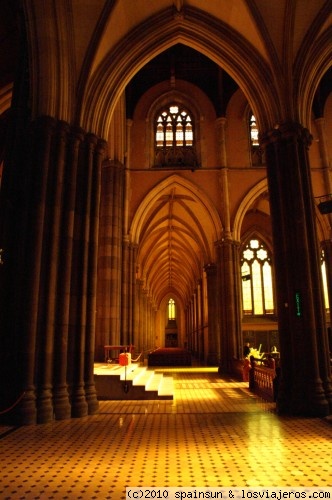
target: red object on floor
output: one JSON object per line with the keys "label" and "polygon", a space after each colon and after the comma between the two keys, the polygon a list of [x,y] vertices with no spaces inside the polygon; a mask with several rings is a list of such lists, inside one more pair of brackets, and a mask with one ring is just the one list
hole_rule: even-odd
{"label": "red object on floor", "polygon": [[119,356],[119,364],[122,366],[127,366],[131,364],[131,353],[120,353]]}

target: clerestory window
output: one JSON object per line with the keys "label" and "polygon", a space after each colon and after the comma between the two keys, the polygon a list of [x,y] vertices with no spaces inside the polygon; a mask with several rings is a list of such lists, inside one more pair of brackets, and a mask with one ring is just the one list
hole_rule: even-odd
{"label": "clerestory window", "polygon": [[252,166],[261,166],[265,164],[264,152],[260,145],[259,140],[259,131],[257,125],[255,116],[250,112],[249,119],[249,133],[250,137],[251,155],[251,160]]}
{"label": "clerestory window", "polygon": [[185,108],[177,104],[171,104],[158,112],[155,121],[155,166],[163,167],[167,166],[172,167],[197,167],[197,160],[194,133],[194,122],[192,114]]}
{"label": "clerestory window", "polygon": [[251,239],[245,247],[242,253],[241,260],[242,293],[243,307],[243,311],[244,315],[261,315],[274,314],[273,281],[271,259],[268,251],[262,242],[257,239]]}

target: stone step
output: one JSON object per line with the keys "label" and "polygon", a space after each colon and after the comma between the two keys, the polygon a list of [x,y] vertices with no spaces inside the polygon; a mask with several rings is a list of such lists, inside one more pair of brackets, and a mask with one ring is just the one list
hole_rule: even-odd
{"label": "stone step", "polygon": [[158,389],[158,394],[160,398],[167,399],[173,399],[174,393],[174,384],[173,377],[169,375],[166,376],[164,375],[161,381],[160,385]]}
{"label": "stone step", "polygon": [[148,384],[150,380],[154,375],[154,371],[149,370],[145,367],[143,367],[141,371],[137,373],[133,380],[133,385],[138,386],[142,386],[147,387]]}
{"label": "stone step", "polygon": [[98,399],[105,400],[120,400],[124,399],[129,400],[173,399],[174,388],[173,385],[173,378],[170,376],[165,376],[161,373],[157,373],[150,369],[138,364],[133,363],[126,367],[116,364],[96,364],[94,368],[95,383]]}

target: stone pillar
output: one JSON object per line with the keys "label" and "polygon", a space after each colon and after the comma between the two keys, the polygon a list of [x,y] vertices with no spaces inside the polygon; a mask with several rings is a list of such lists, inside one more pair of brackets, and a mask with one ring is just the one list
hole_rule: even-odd
{"label": "stone pillar", "polygon": [[296,123],[284,123],[262,137],[262,144],[265,145],[274,246],[281,361],[281,377],[277,403],[278,413],[318,416],[328,415],[332,409],[330,369],[327,365],[327,332],[324,313],[319,251],[316,230],[315,214],[308,156],[310,137],[308,131]]}
{"label": "stone pillar", "polygon": [[89,137],[82,145],[80,150],[77,177],[77,184],[75,208],[73,254],[71,290],[70,319],[69,337],[70,359],[73,367],[72,374],[72,385],[71,389],[72,417],[81,417],[88,414],[88,405],[86,400],[84,376],[85,372],[85,353],[87,329],[87,311],[88,289],[90,233],[91,223],[90,216],[92,199],[91,190],[93,175],[93,157],[92,150],[95,146],[96,138]]}
{"label": "stone pillar", "polygon": [[128,316],[128,339],[131,344],[135,345],[135,349],[137,352],[137,345],[135,344],[136,314],[136,263],[137,249],[137,245],[130,244],[129,249],[129,283]]}
{"label": "stone pillar", "polygon": [[148,318],[149,343],[148,342],[149,348],[154,348],[155,346],[155,325],[153,319],[153,301],[151,295],[149,298]]}
{"label": "stone pillar", "polygon": [[185,320],[186,326],[186,331],[187,343],[187,347],[188,351],[192,352],[193,348],[192,343],[192,338],[191,319],[190,308],[190,304],[187,304],[185,312],[186,318],[186,322]]}
{"label": "stone pillar", "polygon": [[63,212],[62,219],[61,239],[59,247],[60,259],[58,281],[57,313],[55,320],[54,359],[54,363],[57,368],[54,372],[54,411],[56,419],[60,419],[69,418],[71,414],[71,405],[69,401],[68,385],[71,363],[68,364],[68,351],[69,345],[68,341],[70,320],[69,316],[70,304],[71,276],[73,257],[73,242],[77,175],[78,163],[78,157],[80,146],[84,138],[84,132],[80,129],[70,130],[68,141],[68,150],[66,170],[64,178],[63,195]]}
{"label": "stone pillar", "polygon": [[190,305],[190,321],[191,329],[190,327],[191,341],[191,348],[192,354],[196,355],[197,348],[196,344],[195,325],[195,310],[194,299],[194,295],[191,296]]}
{"label": "stone pillar", "polygon": [[206,355],[206,361],[208,365],[219,365],[220,357],[220,336],[219,313],[219,295],[217,287],[217,266],[214,264],[209,264],[204,268],[207,276],[207,286],[208,308],[208,349]]}
{"label": "stone pillar", "polygon": [[202,281],[201,279],[197,281],[197,321],[198,343],[198,350],[199,360],[203,361],[204,359],[204,350],[203,327],[203,311],[202,288]]}
{"label": "stone pillar", "polygon": [[121,297],[121,339],[124,344],[134,344],[134,319],[135,297],[136,275],[136,258],[137,246],[130,243],[128,237],[124,237],[122,253],[122,274]]}
{"label": "stone pillar", "polygon": [[[23,378],[25,383],[23,399],[20,406],[20,423],[25,424],[35,424],[38,420],[38,415],[36,401],[36,388],[40,381],[38,375],[38,359],[36,359],[36,353],[43,348],[43,337],[40,337],[39,320],[39,312],[40,300],[44,300],[42,275],[44,270],[43,264],[44,236],[47,228],[46,211],[48,188],[52,140],[56,122],[52,118],[44,117],[34,123],[32,138],[30,163],[31,167],[30,174],[31,175],[29,217],[29,239],[26,243],[27,264],[27,279],[24,285],[25,294],[24,307],[25,324],[22,333],[23,340],[21,356]],[[49,387],[47,387],[47,397],[44,391],[44,401],[39,403],[39,411],[44,412],[43,420],[50,417],[52,413],[52,407],[49,395]]]}
{"label": "stone pillar", "polygon": [[19,244],[22,254],[17,262],[23,262],[24,274],[20,278],[20,301],[15,303],[20,328],[15,330],[15,342],[14,359],[18,359],[19,370],[17,374],[23,393],[17,409],[17,420],[19,424],[47,423],[52,420],[83,416],[97,411],[98,403],[94,387],[93,372],[96,296],[96,259],[100,193],[100,151],[98,139],[92,135],[87,135],[80,129],[71,129],[68,124],[49,117],[39,117],[31,127],[29,148],[24,172],[26,188],[24,202],[26,214],[22,219]]}
{"label": "stone pillar", "polygon": [[135,332],[136,337],[135,338],[135,344],[137,344],[140,352],[144,350],[144,299],[143,301],[144,295],[144,289],[143,291],[144,281],[142,280],[137,280],[137,306],[136,310],[137,314],[137,329]]}
{"label": "stone pillar", "polygon": [[[47,225],[44,236],[48,244],[44,252],[45,266],[48,270],[44,280],[45,296],[40,298],[43,302],[41,308],[43,312],[40,320],[42,335],[42,346],[39,350],[40,354],[39,359],[40,383],[37,401],[38,423],[43,423],[51,421],[55,412],[54,399],[53,377],[55,356],[55,336],[57,332],[55,326],[57,311],[57,296],[62,292],[58,287],[58,279],[61,260],[59,249],[61,242],[64,178],[69,127],[65,122],[59,122],[54,132],[53,142],[55,146],[53,162],[49,157],[50,173],[49,183],[54,185],[54,193],[48,195],[46,215]],[[64,388],[63,397],[61,404],[61,418],[68,418],[70,414],[70,407],[66,388]],[[57,418],[60,412],[57,411]]]}
{"label": "stone pillar", "polygon": [[98,268],[97,317],[96,348],[96,356],[103,359],[104,345],[109,344],[117,345],[120,341],[121,294],[122,236],[123,197],[124,175],[124,170],[122,165],[108,161],[102,167],[100,219]]}
{"label": "stone pillar", "polygon": [[221,346],[221,356],[220,371],[223,373],[230,373],[232,368],[232,362],[233,358],[239,359],[242,357],[241,324],[241,286],[240,280],[239,245],[232,240],[226,238],[218,242],[217,254],[218,252],[219,285],[222,292],[222,298],[220,306],[221,310],[220,316],[221,326],[220,338]]}
{"label": "stone pillar", "polygon": [[198,354],[198,334],[197,315],[197,294],[195,290],[192,296],[193,318],[193,326],[194,346],[194,353],[197,358]]}
{"label": "stone pillar", "polygon": [[85,370],[84,374],[85,384],[85,391],[89,414],[95,414],[99,408],[94,380],[95,335],[96,327],[97,278],[98,252],[99,218],[100,203],[101,183],[101,170],[106,148],[106,144],[104,140],[99,140],[93,135],[88,135],[89,147],[89,154],[91,155],[92,169],[92,177],[90,191],[91,202],[90,203],[90,221],[89,242],[88,269],[87,296],[86,327],[85,352]]}
{"label": "stone pillar", "polygon": [[[24,414],[24,418],[27,423],[34,423],[36,418],[35,395],[35,386],[33,376],[34,354],[32,350],[33,346],[27,338],[27,299],[30,300],[24,291],[32,278],[30,274],[30,263],[34,258],[35,249],[31,241],[33,235],[30,231],[31,220],[28,208],[32,192],[31,173],[36,168],[31,153],[31,147],[32,139],[27,110],[24,104],[17,101],[17,95],[12,104],[12,125],[7,131],[8,149],[4,160],[0,193],[0,247],[1,251],[0,266],[0,320],[1,338],[0,361],[0,380],[5,381],[10,381],[10,385],[5,382],[5,389],[0,395],[2,409],[9,408],[21,398],[25,397],[25,409],[16,406],[17,411],[2,415],[2,419],[13,415],[13,422],[20,423],[20,415]],[[29,378],[26,384],[26,370],[31,370]],[[28,255],[27,246],[28,240],[32,255]]]}
{"label": "stone pillar", "polygon": [[129,310],[130,288],[130,246],[129,241],[126,236],[123,241],[122,250],[122,269],[121,292],[121,323],[120,327],[121,333],[121,342],[124,344],[130,344],[129,336],[130,338],[129,327]]}
{"label": "stone pillar", "polygon": [[145,287],[145,282],[142,289],[141,290],[142,309],[141,314],[141,332],[142,344],[145,352],[148,348],[148,327],[147,323],[148,297],[148,292],[146,288]]}

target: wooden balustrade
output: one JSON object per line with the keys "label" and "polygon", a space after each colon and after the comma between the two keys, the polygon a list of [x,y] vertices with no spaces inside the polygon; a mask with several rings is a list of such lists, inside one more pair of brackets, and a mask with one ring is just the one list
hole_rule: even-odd
{"label": "wooden balustrade", "polygon": [[276,373],[274,369],[261,366],[255,366],[250,370],[249,377],[249,389],[256,394],[260,396],[264,399],[270,401],[274,401],[274,380],[276,376]]}
{"label": "wooden balustrade", "polygon": [[245,365],[244,360],[234,359],[232,363],[232,375],[240,380],[247,382],[249,377],[249,390],[260,396],[267,401],[275,401],[277,388],[277,373],[279,369],[279,360],[277,360],[276,369],[267,367],[262,364],[258,364],[257,359],[254,366],[249,365],[248,370],[248,377],[245,373]]}

